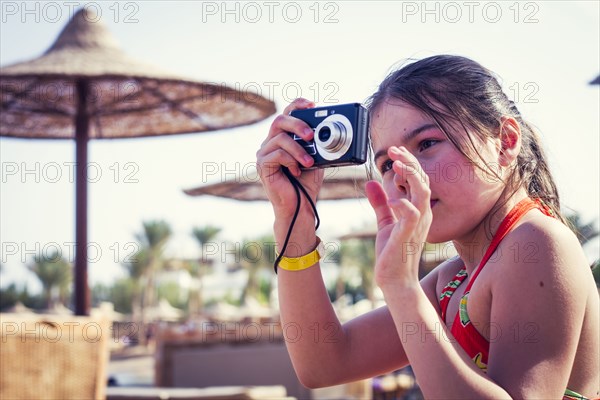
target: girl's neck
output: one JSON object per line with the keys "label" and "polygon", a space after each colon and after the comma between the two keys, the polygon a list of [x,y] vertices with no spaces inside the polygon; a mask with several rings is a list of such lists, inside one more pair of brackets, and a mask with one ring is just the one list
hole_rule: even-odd
{"label": "girl's neck", "polygon": [[506,201],[502,201],[502,195],[496,204],[503,204],[497,209],[493,209],[472,231],[460,238],[452,241],[458,254],[465,266],[469,276],[471,276],[481,261],[501,223],[504,219],[517,203],[528,196],[525,190],[521,188]]}

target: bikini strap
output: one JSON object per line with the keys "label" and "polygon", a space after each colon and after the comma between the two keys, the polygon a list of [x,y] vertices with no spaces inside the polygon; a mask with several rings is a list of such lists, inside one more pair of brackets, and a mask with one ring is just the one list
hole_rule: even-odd
{"label": "bikini strap", "polygon": [[528,197],[519,202],[508,214],[501,223],[498,229],[484,255],[484,256],[469,282],[467,288],[465,289],[465,293],[469,291],[472,285],[481,271],[493,254],[497,247],[504,238],[512,229],[519,220],[528,212],[533,209],[538,208],[546,215],[553,216],[551,210],[539,199],[534,200]]}
{"label": "bikini strap", "polygon": [[463,264],[463,266],[450,282],[444,287],[439,297],[439,303],[441,315],[441,318],[445,323],[446,319],[446,314],[450,299],[456,290],[463,282],[466,279],[467,275],[466,267]]}

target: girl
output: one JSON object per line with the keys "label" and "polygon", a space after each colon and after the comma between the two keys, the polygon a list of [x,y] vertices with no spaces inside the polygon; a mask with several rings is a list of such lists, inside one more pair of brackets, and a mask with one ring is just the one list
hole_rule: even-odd
{"label": "girl", "polygon": [[[537,135],[502,91],[496,76],[476,62],[462,57],[441,55],[411,63],[390,74],[369,101],[371,143],[380,180],[367,182],[366,193],[377,219],[375,281],[382,290],[387,305],[341,325],[332,308],[320,273],[313,210],[304,198],[297,219],[279,269],[278,282],[282,324],[297,323],[305,334],[287,347],[301,383],[309,387],[328,386],[383,374],[410,364],[426,398],[582,398],[599,396],[600,331],[598,294],[587,261],[574,234],[564,225],[557,192]],[[310,141],[314,133],[304,122],[288,115],[294,109],[315,107],[312,102],[299,98],[275,119],[257,155],[262,182],[274,208],[276,243],[283,243],[295,213],[296,196],[288,178],[281,172],[284,165],[303,185],[314,202],[322,183],[323,171],[299,169],[312,166],[313,159],[287,133],[292,132]],[[459,256],[443,263],[418,282],[418,265],[423,242],[441,243],[452,240]]]}

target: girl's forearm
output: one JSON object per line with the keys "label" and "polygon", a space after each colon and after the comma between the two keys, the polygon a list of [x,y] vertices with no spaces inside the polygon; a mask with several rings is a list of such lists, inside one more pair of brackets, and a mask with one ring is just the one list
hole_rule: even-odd
{"label": "girl's forearm", "polygon": [[[281,324],[288,351],[299,379],[305,386],[312,387],[325,386],[336,380],[340,358],[344,352],[340,350],[345,338],[341,325],[334,311],[321,274],[319,264],[300,271],[289,271],[279,268],[277,277]],[[312,210],[304,203],[293,227],[286,249],[283,253],[285,257],[298,257],[309,253],[315,248],[317,241]],[[278,253],[281,251],[290,227],[292,215],[284,216],[276,214],[274,233]]]}
{"label": "girl's forearm", "polygon": [[345,342],[345,336],[340,323],[333,309],[322,278],[319,266],[316,265],[305,270],[292,272],[280,270],[278,274],[278,289],[281,319],[281,323],[287,348],[300,381],[306,386],[311,387],[328,386],[341,379],[338,375],[344,371],[342,358],[345,351],[341,350]]}
{"label": "girl's forearm", "polygon": [[396,288],[388,288],[383,290],[385,299],[394,321],[399,336],[412,367],[419,379],[419,384],[426,398],[488,398],[495,399],[511,397],[505,390],[490,379],[484,372],[479,369],[455,341],[419,285],[417,285],[403,287],[400,291]]}

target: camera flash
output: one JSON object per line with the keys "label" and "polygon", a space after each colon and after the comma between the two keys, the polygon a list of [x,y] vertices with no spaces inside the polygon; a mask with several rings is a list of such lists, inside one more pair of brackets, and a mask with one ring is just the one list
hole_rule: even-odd
{"label": "camera flash", "polygon": [[320,117],[326,117],[328,115],[328,111],[326,110],[317,110],[319,111],[315,111],[315,117],[319,118]]}

